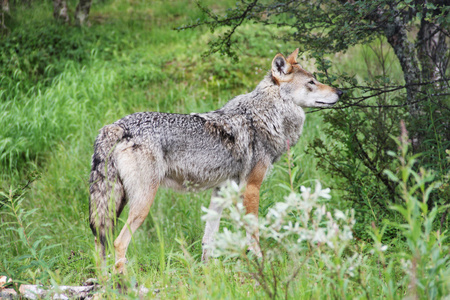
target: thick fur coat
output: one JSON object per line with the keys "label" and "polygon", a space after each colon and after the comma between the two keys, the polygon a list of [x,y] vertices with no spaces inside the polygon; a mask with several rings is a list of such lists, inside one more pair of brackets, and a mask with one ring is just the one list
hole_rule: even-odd
{"label": "thick fur coat", "polygon": [[[317,82],[312,75],[303,70],[296,62],[297,52],[285,59],[282,55],[277,55],[274,59],[271,70],[252,92],[235,97],[220,109],[206,113],[176,114],[153,112],[135,113],[102,128],[95,142],[90,181],[90,218],[91,228],[95,236],[99,238],[103,254],[106,237],[112,230],[114,222],[126,204],[130,204],[129,229],[124,229],[115,242],[117,260],[123,260],[131,235],[127,230],[133,232],[143,221],[153,201],[157,188],[161,186],[183,191],[195,191],[218,187],[229,179],[241,184],[248,184],[257,169],[257,192],[268,167],[276,161],[287,149],[289,145],[295,145],[301,135],[305,118],[305,114],[301,106],[328,106],[334,104],[342,92]],[[118,262],[115,266],[120,269],[124,263]]]}

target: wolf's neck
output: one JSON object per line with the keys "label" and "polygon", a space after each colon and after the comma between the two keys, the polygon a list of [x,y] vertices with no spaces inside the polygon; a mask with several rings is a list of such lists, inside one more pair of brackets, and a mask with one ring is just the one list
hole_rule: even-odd
{"label": "wolf's neck", "polygon": [[[236,140],[241,139],[245,140],[250,139],[249,132],[235,129],[236,124],[246,124],[255,131],[255,137],[263,147],[265,152],[270,156],[272,161],[276,159],[287,150],[288,146],[293,146],[298,140],[302,131],[305,115],[302,109],[289,100],[282,100],[279,86],[272,81],[271,76],[266,76],[252,92],[238,96],[229,101],[225,106],[215,111],[199,114],[203,119],[214,122],[216,124],[229,124],[221,127],[226,128],[230,128]],[[235,133],[233,129],[237,130]]]}
{"label": "wolf's neck", "polygon": [[295,104],[291,100],[282,98],[280,94],[280,88],[272,79],[271,74],[268,74],[258,85],[250,95],[249,99],[253,99],[250,110],[253,110],[253,118],[256,122],[257,131],[264,136],[266,143],[270,145],[273,150],[273,156],[278,157],[287,150],[288,147],[296,144],[302,132],[305,116],[303,109]]}
{"label": "wolf's neck", "polygon": [[265,77],[257,86],[253,92],[253,93],[260,94],[264,95],[267,98],[273,99],[280,98],[280,88],[272,78],[271,72],[269,72]]}

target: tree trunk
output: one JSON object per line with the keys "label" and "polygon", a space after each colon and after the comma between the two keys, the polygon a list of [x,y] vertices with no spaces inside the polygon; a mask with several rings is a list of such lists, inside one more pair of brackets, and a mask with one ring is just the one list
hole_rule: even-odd
{"label": "tree trunk", "polygon": [[80,0],[79,4],[77,6],[75,14],[75,21],[77,25],[81,26],[86,25],[90,25],[88,21],[88,18],[92,1],[93,0]]}
{"label": "tree trunk", "polygon": [[[449,57],[447,56],[448,46],[446,42],[446,36],[442,28],[435,24],[428,21],[424,14],[421,21],[419,33],[418,34],[416,46],[418,50],[418,56],[421,63],[422,71],[422,79],[425,81],[438,81],[444,78],[448,63]],[[436,89],[448,88],[448,83],[444,82],[438,82],[434,85]]]}
{"label": "tree trunk", "polygon": [[[423,117],[423,114],[420,103],[421,81],[422,83],[421,72],[419,66],[419,62],[414,44],[414,43],[408,40],[407,33],[408,17],[404,15],[401,15],[396,7],[391,6],[391,10],[393,11],[393,19],[386,22],[383,28],[384,33],[395,54],[398,59],[403,72],[406,87],[407,97],[406,101],[409,110],[410,116],[415,128],[420,128]],[[413,130],[411,138],[414,153],[419,152],[423,139],[422,134],[417,130]]]}
{"label": "tree trunk", "polygon": [[10,14],[9,1],[7,0],[0,0],[0,36],[1,36],[8,33],[9,31],[8,27],[5,24],[5,18],[9,16]]}
{"label": "tree trunk", "polygon": [[9,14],[10,12],[9,4],[9,0],[0,0],[2,1],[1,5],[2,11]]}
{"label": "tree trunk", "polygon": [[69,18],[68,12],[68,8],[66,0],[53,0],[54,11],[53,14],[55,19],[59,21],[62,21],[66,23],[69,23],[70,19]]}
{"label": "tree trunk", "polygon": [[418,84],[421,82],[419,65],[415,51],[414,44],[408,40],[407,36],[406,25],[407,25],[400,16],[395,17],[393,22],[389,22],[384,28],[384,32],[388,42],[392,47],[400,63],[404,76],[407,93],[407,102],[409,106],[410,114],[414,117],[418,115],[420,111],[417,101],[420,86]]}

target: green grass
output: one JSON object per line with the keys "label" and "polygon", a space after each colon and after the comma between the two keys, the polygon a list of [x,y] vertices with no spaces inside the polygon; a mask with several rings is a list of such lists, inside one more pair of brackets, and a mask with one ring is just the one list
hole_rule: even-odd
{"label": "green grass", "polygon": [[[88,224],[88,179],[94,140],[100,128],[128,114],[139,111],[158,111],[180,113],[201,112],[219,108],[234,96],[251,91],[264,76],[275,53],[281,51],[292,50],[296,47],[279,41],[267,43],[268,32],[249,24],[238,33],[247,38],[238,51],[239,63],[217,55],[202,57],[211,35],[206,28],[179,32],[172,29],[203,17],[193,3],[181,1],[118,1],[94,2],[91,14],[91,28],[79,28],[53,24],[50,3],[12,10],[16,19],[10,36],[0,41],[10,52],[3,52],[0,86],[0,188],[7,194],[11,187],[20,187],[33,172],[40,174],[22,201],[23,213],[36,209],[23,219],[31,241],[41,241],[42,261],[54,260],[50,267],[51,279],[42,277],[46,267],[27,265],[31,259],[20,257],[28,252],[19,231],[7,230],[8,226],[18,228],[14,217],[6,215],[7,207],[0,208],[0,221],[4,224],[0,233],[0,240],[6,244],[0,252],[0,273],[15,274],[14,280],[32,283],[79,285],[88,278],[98,276],[94,261],[93,237]],[[129,260],[127,282],[143,284],[151,290],[159,289],[159,298],[212,298],[223,299],[262,298],[265,294],[236,261],[217,261],[204,266],[200,261],[203,226],[201,206],[208,206],[210,192],[181,194],[160,189],[150,215],[135,235],[127,253]],[[305,153],[308,143],[318,136],[332,144],[323,131],[324,127],[321,112],[308,114],[302,138],[292,150],[295,166],[300,168],[294,184],[312,186],[317,179],[327,188],[340,180],[318,170],[316,158]],[[281,184],[288,182],[287,157],[283,156],[262,186],[260,212],[264,215],[271,206],[288,194]],[[306,265],[299,279],[290,286],[292,298],[333,298],[333,284],[322,280],[318,284]],[[345,55],[331,59],[356,73],[362,73],[363,56],[360,49],[354,49]],[[332,192],[333,198],[330,205],[337,207],[350,207],[351,203],[342,203],[339,193]],[[218,3],[207,1],[208,5],[219,11],[233,5],[232,1]],[[292,263],[286,257],[278,267],[280,272],[289,272]],[[368,276],[375,276],[377,261],[370,261],[367,266]],[[360,297],[360,288],[349,288],[347,298]],[[111,287],[107,285],[107,298],[121,298]],[[376,287],[367,287],[372,295],[380,295]],[[121,228],[127,213],[126,209],[119,222]],[[402,297],[405,287],[397,291],[397,297]],[[50,249],[43,249],[44,245],[57,245]],[[395,77],[400,73],[393,66]],[[313,65],[305,61],[304,66]]]}

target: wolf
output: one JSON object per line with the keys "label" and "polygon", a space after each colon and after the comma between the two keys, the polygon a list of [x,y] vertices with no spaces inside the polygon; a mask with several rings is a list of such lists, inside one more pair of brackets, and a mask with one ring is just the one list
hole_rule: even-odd
{"label": "wolf", "polygon": [[[146,219],[159,187],[171,188],[180,191],[195,191],[213,189],[212,198],[209,209],[217,212],[217,219],[207,221],[202,242],[203,249],[202,260],[207,261],[210,254],[209,246],[219,226],[222,207],[215,199],[221,186],[228,181],[233,181],[244,187],[243,202],[247,214],[258,216],[259,190],[269,168],[291,146],[296,144],[301,135],[305,118],[303,107],[330,107],[337,102],[342,93],[339,89],[321,83],[310,73],[306,71],[297,63],[298,49],[286,57],[278,53],[272,61],[271,69],[252,92],[235,97],[218,110],[204,113],[177,114],[154,112],[143,112],[131,114],[101,129],[95,141],[90,178],[90,226],[95,237],[96,248],[104,261],[106,241],[125,205],[129,204],[129,214],[125,225],[114,242],[115,254],[115,272],[122,273],[125,269],[125,255],[132,235]],[[246,233],[250,250],[259,255],[258,233]]]}

